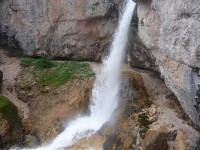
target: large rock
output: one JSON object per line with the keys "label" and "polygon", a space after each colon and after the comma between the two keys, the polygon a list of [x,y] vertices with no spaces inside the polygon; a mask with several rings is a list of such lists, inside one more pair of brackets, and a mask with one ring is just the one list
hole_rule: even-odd
{"label": "large rock", "polygon": [[[191,144],[193,143],[187,139],[183,131],[178,130],[178,132],[175,128],[174,129],[172,124],[164,124],[157,127],[154,126],[155,129],[151,129],[147,131],[146,136],[142,142],[142,147],[143,145],[144,150],[181,150],[192,150],[194,147],[195,146]],[[190,144],[187,143],[190,142]]]}
{"label": "large rock", "polygon": [[115,2],[107,0],[58,0],[57,1],[51,0],[38,0],[34,1],[20,0],[0,0],[0,46],[5,46],[16,49],[15,53],[20,52],[29,55],[40,55],[47,54],[54,57],[81,60],[100,60],[103,52],[107,50],[113,33],[118,22],[118,6],[121,6],[121,0],[116,0]]}
{"label": "large rock", "polygon": [[[144,46],[141,49],[137,48],[138,42],[133,42],[134,47],[131,51],[131,65],[135,67],[139,67],[153,69],[159,71],[164,79],[167,85],[175,94],[179,100],[182,106],[185,111],[194,122],[200,126],[200,120],[199,122],[200,112],[200,106],[199,108],[200,100],[196,94],[198,87],[197,83],[200,65],[200,5],[200,1],[198,0],[187,1],[177,0],[176,1],[170,0],[137,0],[137,9],[138,23],[138,28],[135,34]],[[144,63],[134,63],[137,62],[134,58],[141,59]]]}
{"label": "large rock", "polygon": [[18,111],[14,104],[10,102],[10,100],[5,97],[1,95],[0,96],[0,133],[0,149],[6,149],[9,147],[13,146],[14,144],[19,145],[21,145],[24,138],[23,129],[21,125],[21,120],[18,115]]}
{"label": "large rock", "polygon": [[168,124],[166,125],[161,126],[158,130],[149,130],[146,134],[146,136],[143,142],[143,146],[145,150],[167,150],[168,146],[167,143],[168,137],[168,133],[171,125]]}

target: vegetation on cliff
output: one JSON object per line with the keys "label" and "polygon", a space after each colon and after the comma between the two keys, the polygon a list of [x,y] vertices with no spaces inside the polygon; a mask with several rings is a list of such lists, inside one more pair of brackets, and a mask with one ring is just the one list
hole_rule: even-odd
{"label": "vegetation on cliff", "polygon": [[4,96],[0,95],[0,113],[2,113],[4,115],[5,119],[6,119],[12,122],[13,123],[20,123],[20,119],[18,115],[18,111],[15,105],[11,102],[10,101],[9,99]]}
{"label": "vegetation on cliff", "polygon": [[35,79],[39,82],[46,85],[59,86],[60,86],[71,80],[76,79],[84,78],[87,77],[94,76],[94,73],[90,67],[91,66],[87,63],[83,63],[74,61],[52,61],[48,58],[47,57],[43,57],[39,59],[27,58],[23,58],[21,62],[21,66],[24,67],[33,67],[33,71]]}

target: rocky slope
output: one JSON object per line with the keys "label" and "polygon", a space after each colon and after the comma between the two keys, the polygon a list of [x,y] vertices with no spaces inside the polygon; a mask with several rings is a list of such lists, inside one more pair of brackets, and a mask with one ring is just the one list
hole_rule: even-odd
{"label": "rocky slope", "polygon": [[28,55],[40,55],[47,54],[54,57],[82,60],[99,60],[103,54],[108,48],[109,44],[112,39],[111,37],[118,22],[118,8],[120,0],[113,1],[105,0],[59,0],[55,2],[54,0],[39,0],[35,1],[17,0],[0,0],[0,45],[15,49],[14,53],[22,53]]}
{"label": "rocky slope", "polygon": [[199,72],[200,64],[199,60],[200,46],[200,0],[185,1],[179,0],[174,1],[170,0],[135,0],[137,4],[137,11],[133,20],[133,23],[139,25],[133,27],[134,38],[132,38],[132,48],[128,51],[130,51],[130,62],[131,66],[151,69],[159,71],[164,79],[167,85],[176,95],[185,111],[194,122],[200,127],[200,105],[200,99],[197,94],[198,86]]}
{"label": "rocky slope", "polygon": [[[158,150],[162,149],[187,150],[194,149],[198,138],[199,132],[194,129],[190,121],[182,110],[174,97],[157,74],[150,72],[138,70],[134,70],[127,66],[123,66],[122,86],[120,106],[116,109],[113,119],[107,123],[94,135],[88,138],[82,139],[69,148],[76,149],[99,148],[107,150],[114,149],[132,149],[136,147],[140,148]],[[0,135],[1,139],[0,144],[0,149],[13,146],[26,147],[36,147],[47,143],[61,133],[69,121],[81,113],[85,115],[89,114],[88,109],[92,86],[94,81],[94,75],[72,79],[66,83],[58,86],[56,80],[49,80],[52,82],[46,82],[40,78],[43,73],[54,71],[59,66],[52,66],[53,68],[48,68],[40,70],[37,65],[41,65],[40,59],[22,59],[22,63],[18,58],[9,57],[3,54],[2,67],[4,72],[3,89],[2,94],[9,98],[17,107],[20,119],[20,131],[18,127],[16,133],[6,118],[0,114],[0,126],[1,130]],[[98,71],[101,66],[96,63],[90,63],[94,71]],[[8,68],[14,68],[19,68],[19,72],[9,72]],[[63,64],[68,62],[58,61],[53,63]],[[80,72],[80,69],[77,73],[84,74],[89,72]],[[11,76],[15,76],[15,81]],[[77,63],[80,65],[86,63]],[[31,113],[26,114],[27,111]],[[64,71],[66,68],[62,68]],[[49,74],[45,74],[47,77]],[[65,74],[67,77],[69,74]],[[28,107],[22,107],[26,105]],[[12,108],[11,110],[17,110]],[[1,99],[0,104],[2,104]]]}

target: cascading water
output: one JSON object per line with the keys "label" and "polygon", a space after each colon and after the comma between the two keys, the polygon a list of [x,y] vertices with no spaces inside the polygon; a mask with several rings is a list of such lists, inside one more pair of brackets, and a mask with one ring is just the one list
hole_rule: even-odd
{"label": "cascading water", "polygon": [[60,150],[66,147],[72,145],[76,141],[82,138],[93,134],[101,128],[111,117],[114,111],[117,107],[119,99],[120,81],[121,66],[123,59],[125,46],[127,41],[128,29],[131,19],[135,5],[132,0],[128,0],[125,9],[124,13],[120,22],[119,27],[115,34],[113,42],[110,49],[110,55],[103,62],[102,68],[98,74],[97,72],[96,81],[94,87],[92,91],[91,103],[90,108],[91,112],[90,116],[80,117],[73,121],[69,123],[68,127],[59,135],[55,139],[51,144],[45,147],[40,147],[35,150]]}

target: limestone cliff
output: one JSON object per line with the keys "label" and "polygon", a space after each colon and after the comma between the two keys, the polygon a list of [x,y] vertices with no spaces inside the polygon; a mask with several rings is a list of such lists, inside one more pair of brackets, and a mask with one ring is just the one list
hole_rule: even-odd
{"label": "limestone cliff", "polygon": [[[4,46],[9,47],[20,53],[33,56],[37,56],[46,54],[58,58],[74,60],[86,60],[99,61],[101,57],[107,50],[118,21],[119,11],[119,7],[124,0],[117,0],[113,1],[107,0],[39,0],[32,1],[22,0],[0,0],[0,46]],[[194,122],[200,126],[200,99],[198,91],[198,85],[200,62],[200,0],[194,0],[185,1],[179,0],[135,0],[137,4],[137,9],[132,20],[133,26],[132,30],[134,34],[130,36],[131,44],[129,49],[130,59],[130,65],[136,67],[152,69],[160,72],[169,88],[175,93],[185,111]]]}
{"label": "limestone cliff", "polygon": [[194,122],[200,126],[200,97],[198,97],[198,84],[200,64],[200,0],[191,0],[187,1],[177,0],[136,0],[137,6],[137,14],[135,14],[137,19],[133,19],[133,23],[138,24],[138,27],[134,27],[134,36],[137,37],[132,39],[132,49],[130,49],[130,64],[135,67],[139,67],[153,69],[159,71],[164,79],[167,85],[176,95],[185,111]]}
{"label": "limestone cliff", "polygon": [[24,54],[37,56],[40,55],[47,54],[54,57],[81,60],[100,60],[102,54],[107,50],[116,25],[118,22],[118,8],[120,0],[113,1],[105,0],[37,0],[33,1],[21,0],[0,0],[0,46],[4,46],[16,49],[15,53],[20,52]]}

